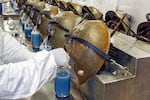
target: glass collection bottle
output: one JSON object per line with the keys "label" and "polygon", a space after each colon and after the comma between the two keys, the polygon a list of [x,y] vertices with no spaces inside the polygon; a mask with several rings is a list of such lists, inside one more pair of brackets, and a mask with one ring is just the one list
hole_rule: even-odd
{"label": "glass collection bottle", "polygon": [[57,75],[55,79],[54,80],[54,88],[56,97],[62,98],[67,97],[69,96],[70,92],[70,73],[68,69],[63,67],[60,67],[57,72]]}
{"label": "glass collection bottle", "polygon": [[23,13],[21,17],[20,16],[20,21],[22,28],[23,32],[24,30],[24,26],[26,21],[28,17],[26,13]]}
{"label": "glass collection bottle", "polygon": [[31,33],[31,37],[32,47],[34,51],[39,51],[39,49],[41,42],[40,33],[37,28],[37,26],[34,26],[34,27]]}
{"label": "glass collection bottle", "polygon": [[0,15],[2,15],[2,0],[0,0]]}
{"label": "glass collection bottle", "polygon": [[29,17],[28,18],[25,23],[24,26],[24,30],[25,36],[27,41],[31,41],[31,36],[32,28],[33,26],[31,21]]}

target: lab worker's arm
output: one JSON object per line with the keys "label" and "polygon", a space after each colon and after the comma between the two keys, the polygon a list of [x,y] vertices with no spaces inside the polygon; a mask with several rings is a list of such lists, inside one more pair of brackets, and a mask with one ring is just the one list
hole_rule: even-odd
{"label": "lab worker's arm", "polygon": [[[48,80],[52,80],[56,75],[57,67],[68,64],[69,58],[68,54],[63,50],[65,49],[60,48],[49,51],[49,52],[45,50],[33,54],[27,50],[23,45],[23,47],[14,39],[7,33],[0,33],[0,35],[3,35],[3,43],[4,41],[3,47],[0,47],[1,48],[3,48],[2,56],[3,58],[2,59],[3,61],[8,63],[9,64],[6,64],[0,65],[0,99],[13,99],[24,98],[32,95],[42,87]],[[16,62],[14,63],[9,63],[10,62]]]}
{"label": "lab worker's arm", "polygon": [[2,59],[5,64],[7,63],[14,62],[12,63],[16,62],[23,61],[28,59],[34,55],[34,53],[30,52],[25,46],[20,44],[17,40],[8,33],[6,32],[1,31],[1,35],[3,40],[3,45],[2,50],[3,48],[2,55]]}
{"label": "lab worker's arm", "polygon": [[57,67],[56,61],[53,53],[52,52],[42,51],[40,52],[39,52],[33,57],[25,61],[14,63],[10,63],[6,65],[0,65],[0,99],[13,99],[24,98],[32,95],[42,87],[48,80],[52,80],[56,75]]}

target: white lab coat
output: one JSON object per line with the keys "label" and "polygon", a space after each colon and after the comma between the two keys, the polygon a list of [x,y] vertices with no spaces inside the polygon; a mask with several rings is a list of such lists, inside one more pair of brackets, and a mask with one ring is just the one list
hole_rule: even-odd
{"label": "white lab coat", "polygon": [[48,80],[52,80],[56,76],[57,68],[57,62],[55,56],[52,52],[48,52],[45,50],[41,51],[37,53],[33,53],[29,51],[26,47],[22,45],[18,42],[9,34],[0,30],[0,58],[1,62],[0,69],[0,100],[7,99],[12,99],[25,98],[32,95],[42,87]]}
{"label": "white lab coat", "polygon": [[[1,57],[2,53],[2,48],[0,48],[0,66],[2,63],[2,55]],[[0,34],[0,47],[1,47],[3,43],[3,40]]]}

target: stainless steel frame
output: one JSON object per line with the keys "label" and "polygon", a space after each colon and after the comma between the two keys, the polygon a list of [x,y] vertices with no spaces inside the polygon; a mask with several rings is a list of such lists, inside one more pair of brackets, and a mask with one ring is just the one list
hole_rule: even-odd
{"label": "stainless steel frame", "polygon": [[88,100],[149,100],[150,98],[150,45],[141,41],[137,40],[134,38],[121,33],[116,33],[112,38],[111,42],[116,49],[117,54],[121,56],[121,60],[120,58],[115,58],[116,62],[120,63],[123,66],[121,67],[126,67],[129,69],[128,72],[130,74],[121,74],[119,73],[113,74],[109,72],[105,71],[102,74],[98,75],[90,80],[82,86],[80,87],[80,91],[86,96]]}

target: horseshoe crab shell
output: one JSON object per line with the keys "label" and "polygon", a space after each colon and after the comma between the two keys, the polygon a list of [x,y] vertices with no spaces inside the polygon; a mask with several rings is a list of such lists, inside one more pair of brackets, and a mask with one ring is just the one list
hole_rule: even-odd
{"label": "horseshoe crab shell", "polygon": [[[92,49],[85,45],[75,40],[71,39],[66,39],[65,46],[66,51],[68,52],[71,58],[71,64],[75,72],[78,79],[78,86],[79,86],[94,76],[95,76],[98,71],[102,66],[105,60],[105,59],[95,53]],[[99,20],[86,20],[88,21],[84,21],[75,27],[70,33],[73,36],[81,38],[90,43],[96,47],[100,50],[107,54],[109,49],[110,43],[110,35],[108,31],[108,29],[104,22]]]}
{"label": "horseshoe crab shell", "polygon": [[[71,11],[65,11],[63,12],[62,12],[58,14],[52,19],[54,20],[64,27],[65,28],[70,31],[71,30],[78,24],[79,20],[77,19],[80,18]],[[53,35],[52,34],[51,43],[52,44],[54,48],[63,47],[64,45],[65,37],[63,36],[67,33],[65,31],[61,29],[56,26],[54,30],[55,31]]]}
{"label": "horseshoe crab shell", "polygon": [[[48,25],[49,23],[52,19],[53,18],[58,14],[58,7],[56,6],[52,6],[49,11],[43,11],[48,15],[46,16],[44,15],[40,15],[39,19],[37,20],[38,24],[38,27],[40,32],[42,36],[48,36]],[[51,17],[49,18],[47,18],[47,16]]]}
{"label": "horseshoe crab shell", "polygon": [[82,12],[82,6],[76,3],[70,2],[68,2],[67,5],[67,10],[72,11],[77,15],[80,15]]}
{"label": "horseshoe crab shell", "polygon": [[[119,22],[123,16],[124,15],[119,12],[109,11],[107,13],[106,11],[105,19],[106,23],[109,28],[114,29],[114,27],[118,24],[116,23],[120,23]],[[126,32],[128,29],[127,25],[130,26],[130,23],[128,19],[126,18],[124,18],[124,19],[120,26],[119,27],[118,31],[122,32]],[[129,32],[129,34],[130,34],[130,33]]]}
{"label": "horseshoe crab shell", "polygon": [[150,22],[149,21],[147,22],[143,22],[138,25],[137,29],[137,33],[138,39],[139,39],[148,43],[150,43]]}
{"label": "horseshoe crab shell", "polygon": [[83,16],[84,14],[88,14],[86,17],[86,19],[91,20],[99,20],[103,19],[103,14],[96,8],[92,6],[87,7],[89,6],[83,6],[82,9]]}

